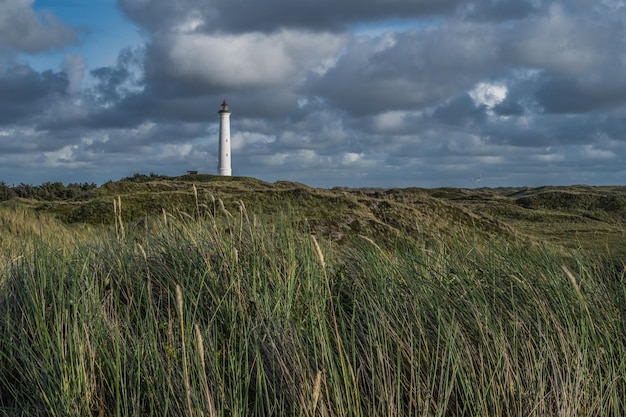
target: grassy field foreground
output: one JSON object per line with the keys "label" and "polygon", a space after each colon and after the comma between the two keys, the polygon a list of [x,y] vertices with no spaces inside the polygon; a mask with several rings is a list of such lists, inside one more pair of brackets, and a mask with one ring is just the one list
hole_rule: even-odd
{"label": "grassy field foreground", "polygon": [[[0,415],[57,416],[290,416],[623,416],[626,412],[626,287],[623,267],[612,258],[573,250],[564,257],[562,249],[477,233],[474,237],[390,239],[355,232],[348,244],[335,242],[288,212],[260,220],[240,202],[238,211],[221,209],[166,213],[131,224],[122,221],[118,205],[110,228],[74,230],[42,217],[26,232],[19,248],[13,240],[0,273]],[[12,216],[36,216],[15,208],[4,227],[11,227]]]}

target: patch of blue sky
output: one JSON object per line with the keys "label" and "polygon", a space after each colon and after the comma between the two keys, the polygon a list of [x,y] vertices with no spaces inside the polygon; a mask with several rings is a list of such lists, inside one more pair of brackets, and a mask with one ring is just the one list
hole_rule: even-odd
{"label": "patch of blue sky", "polygon": [[116,5],[115,0],[37,0],[34,4],[34,11],[39,12],[49,11],[67,25],[75,29],[78,34],[78,40],[75,44],[67,46],[60,50],[54,50],[32,54],[22,54],[20,58],[40,72],[49,69],[58,70],[67,53],[84,56],[88,69],[94,69],[99,67],[115,65],[119,53],[123,48],[143,45],[145,42],[136,26],[126,19]]}

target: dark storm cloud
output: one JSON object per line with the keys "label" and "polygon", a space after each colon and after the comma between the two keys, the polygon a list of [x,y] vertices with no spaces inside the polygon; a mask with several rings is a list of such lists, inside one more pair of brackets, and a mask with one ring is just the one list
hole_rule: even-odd
{"label": "dark storm cloud", "polygon": [[592,111],[608,108],[618,104],[626,102],[626,85],[610,84],[604,80],[599,83],[587,83],[585,79],[566,77],[559,77],[547,76],[541,82],[535,95],[538,103],[548,113],[586,113]]}
{"label": "dark storm cloud", "polygon": [[[209,123],[216,120],[217,109],[224,98],[237,103],[236,114],[239,119],[250,117],[268,117],[285,116],[297,108],[298,97],[288,83],[281,86],[259,86],[252,89],[232,90],[222,87],[208,88],[196,79],[185,78],[165,73],[160,62],[150,51],[150,46],[147,51],[136,49],[122,50],[115,66],[96,68],[90,72],[95,83],[86,91],[84,106],[89,106],[89,116],[86,120],[86,125],[91,129],[131,128],[147,121],[160,121],[164,123]],[[144,72],[144,59],[148,69]],[[232,73],[225,75],[236,78]]]}
{"label": "dark storm cloud", "polygon": [[512,65],[539,68],[555,73],[573,76],[590,76],[593,70],[601,68],[604,72],[615,70],[610,64],[619,64],[626,41],[619,35],[624,33],[625,28],[619,16],[613,16],[607,9],[606,14],[596,17],[600,20],[590,19],[588,14],[573,14],[560,5],[553,5],[544,13],[519,23],[503,33],[505,37],[502,46],[503,58],[509,60]]}
{"label": "dark storm cloud", "polygon": [[95,85],[91,88],[90,93],[97,101],[107,104],[118,102],[131,92],[143,87],[143,79],[144,49],[136,49],[126,48],[119,52],[116,66],[100,67],[92,70],[91,75],[95,81]]}
{"label": "dark storm cloud", "polygon": [[408,32],[395,35],[389,34],[373,39],[367,38],[356,39],[334,66],[324,76],[310,82],[308,86],[310,94],[316,94],[326,98],[332,103],[348,111],[358,114],[374,113],[388,110],[417,108],[436,104],[469,89],[484,76],[490,77],[502,73],[502,65],[497,59],[495,33],[489,27],[458,22],[454,25],[449,25],[424,32]]}
{"label": "dark storm cloud", "polygon": [[477,105],[468,94],[461,94],[460,96],[456,97],[445,103],[437,107],[433,114],[433,118],[446,125],[462,125],[470,123],[479,123],[484,122],[487,116],[486,111],[487,107],[484,105]]}
{"label": "dark storm cloud", "polygon": [[62,72],[54,72],[49,70],[39,73],[26,64],[10,64],[0,68],[0,125],[14,123],[27,119],[48,108],[67,93],[69,82],[66,74]]}
{"label": "dark storm cloud", "polygon": [[133,51],[129,50],[123,50],[119,56],[117,66],[101,67],[97,68],[91,71],[91,75],[95,80],[95,85],[92,90],[95,94],[98,100],[105,102],[119,101],[135,88],[141,84],[141,68],[142,64],[133,56]]}
{"label": "dark storm cloud", "polygon": [[[512,24],[483,24],[451,19],[428,30],[410,32],[352,42],[334,67],[321,77],[310,84],[310,91],[326,98],[332,103],[354,113],[367,113],[395,109],[429,106],[446,100],[472,88],[478,81],[495,79],[509,85],[523,80],[534,94],[525,100],[535,102],[547,112],[585,112],[612,106],[626,100],[626,72],[624,68],[626,44],[626,30],[619,17],[605,11],[604,20],[588,22],[583,15],[575,15],[559,5],[551,5],[541,15],[533,14]],[[519,105],[515,108],[500,111],[520,111]],[[535,72],[527,81],[528,71]],[[503,8],[510,3],[499,3]]]}
{"label": "dark storm cloud", "polygon": [[163,0],[118,0],[119,7],[132,19],[143,27],[152,32],[175,29],[186,25],[193,25],[197,31],[239,33],[252,31],[271,32],[281,29],[324,30],[344,30],[350,24],[394,18],[411,19],[453,10],[462,0],[397,0],[393,1],[373,0],[303,0],[299,1],[285,0],[268,0],[264,1],[234,0],[225,1],[217,0],[183,0],[179,1]]}
{"label": "dark storm cloud", "polygon": [[472,20],[498,22],[523,19],[535,13],[539,12],[539,3],[531,0],[483,0],[474,2],[467,2],[465,9],[466,13],[466,18]]}
{"label": "dark storm cloud", "polygon": [[206,135],[206,125],[198,123],[173,123],[175,124],[164,123],[156,124],[149,121],[132,128],[120,128],[107,130],[109,136],[104,140],[94,141],[83,147],[88,152],[95,154],[128,154],[141,151],[151,147],[164,144],[170,144],[174,145],[188,142],[192,139]]}
{"label": "dark storm cloud", "polygon": [[520,119],[516,118],[492,121],[491,123],[483,125],[479,135],[489,143],[496,146],[501,145],[529,148],[537,147],[542,148],[560,145],[578,145],[590,143],[594,140],[594,136],[603,128],[603,124],[598,122],[595,118],[567,117],[552,115],[536,116]]}
{"label": "dark storm cloud", "polygon": [[49,11],[35,12],[32,8],[33,0],[1,0],[0,5],[0,51],[2,47],[25,52],[34,52],[47,50],[53,48],[60,48],[77,41],[78,36],[76,31],[64,23]]}
{"label": "dark storm cloud", "polygon": [[[209,102],[206,97],[172,97],[157,89],[152,86],[148,86],[142,91],[128,93],[114,105],[95,109],[92,113],[89,122],[91,128],[103,129],[121,127],[126,128],[136,126],[146,121],[159,120],[163,123],[173,122],[206,121]],[[218,99],[214,99],[214,105]]]}
{"label": "dark storm cloud", "polygon": [[497,115],[502,116],[519,116],[524,114],[525,112],[524,106],[519,102],[514,100],[507,97],[506,99],[494,106],[494,111]]}
{"label": "dark storm cloud", "polygon": [[[619,102],[624,95],[614,91],[599,92],[579,79],[583,71],[604,70],[608,60],[619,66],[621,41],[606,42],[610,33],[625,32],[610,21],[608,27],[588,22],[557,4],[521,1],[489,0],[457,4],[450,2],[441,9],[448,13],[449,19],[428,29],[385,35],[375,38],[357,38],[343,47],[337,62],[324,71],[304,72],[316,64],[314,60],[304,63],[304,58],[293,51],[303,50],[320,60],[339,50],[335,48],[310,54],[317,45],[328,45],[328,40],[315,43],[314,37],[292,48],[285,40],[293,37],[293,32],[268,36],[248,35],[256,29],[253,23],[245,27],[249,31],[237,37],[193,35],[207,22],[220,16],[220,24],[239,27],[231,21],[249,13],[257,17],[258,2],[224,2],[137,2],[129,0],[120,3],[129,14],[154,33],[148,48],[145,68],[151,99],[160,95],[155,90],[174,92],[184,101],[186,95],[254,95],[257,90],[291,91],[291,97],[281,106],[257,106],[257,100],[251,100],[257,110],[280,110],[283,114],[294,107],[297,97],[321,97],[330,105],[356,115],[437,105],[469,90],[480,80],[495,78],[514,83],[517,76],[513,70],[518,67],[550,71],[552,80],[534,84],[535,97],[525,97],[548,112],[586,111]],[[427,10],[433,3],[398,3],[388,6],[388,13],[405,16]],[[363,4],[363,11],[352,10],[361,21],[370,15],[383,19],[390,16],[380,10],[382,3]],[[521,102],[508,99],[494,110],[501,115],[520,114],[524,108]],[[350,7],[342,3],[325,12],[347,22],[352,18],[345,16]],[[288,4],[284,11],[285,19],[301,29],[307,26],[295,18],[295,11]],[[160,32],[165,26],[182,32],[167,35]],[[178,24],[165,24],[159,19],[164,16]],[[314,4],[297,4],[301,11]],[[272,19],[259,19],[264,24],[271,25]],[[452,17],[458,8],[461,20]],[[481,22],[475,24],[467,20],[468,16]],[[612,81],[598,76],[608,86]],[[575,88],[561,88],[568,82]],[[237,12],[231,9],[235,5],[242,9]],[[514,24],[499,25],[514,19]]]}

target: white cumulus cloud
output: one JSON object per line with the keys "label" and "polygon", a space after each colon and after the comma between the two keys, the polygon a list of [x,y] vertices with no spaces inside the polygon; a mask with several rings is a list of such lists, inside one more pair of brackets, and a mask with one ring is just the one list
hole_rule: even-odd
{"label": "white cumulus cloud", "polygon": [[156,38],[152,57],[158,62],[152,64],[153,71],[167,77],[175,79],[179,78],[192,80],[209,85],[217,85],[227,88],[236,88],[271,86],[291,82],[305,75],[307,71],[325,72],[345,41],[345,36],[330,33],[314,34],[305,32],[284,30],[280,32],[269,34],[255,32],[238,35],[190,33],[175,33]]}

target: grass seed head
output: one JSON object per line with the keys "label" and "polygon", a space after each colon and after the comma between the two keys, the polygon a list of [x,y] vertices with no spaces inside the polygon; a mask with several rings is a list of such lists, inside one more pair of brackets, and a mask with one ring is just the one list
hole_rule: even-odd
{"label": "grass seed head", "polygon": [[323,268],[324,267],[326,266],[324,256],[322,252],[318,242],[315,236],[316,235],[311,235],[314,248],[315,251],[321,264]]}

